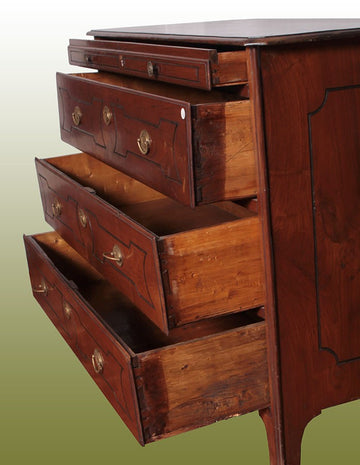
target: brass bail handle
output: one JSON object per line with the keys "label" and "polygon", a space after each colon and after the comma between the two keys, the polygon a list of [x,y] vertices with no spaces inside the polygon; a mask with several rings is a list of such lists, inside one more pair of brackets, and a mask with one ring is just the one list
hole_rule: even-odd
{"label": "brass bail handle", "polygon": [[62,211],[62,205],[58,199],[55,199],[53,203],[51,205],[54,218],[55,217],[59,217],[61,215]]}
{"label": "brass bail handle", "polygon": [[91,359],[93,368],[96,374],[97,373],[98,374],[102,372],[103,371],[104,363],[104,359],[101,353],[98,349],[95,349],[92,355]]}
{"label": "brass bail handle", "polygon": [[79,221],[80,223],[83,228],[86,228],[87,224],[87,216],[83,209],[81,208],[80,207],[78,211],[78,215]]}
{"label": "brass bail handle", "polygon": [[117,265],[121,267],[123,264],[123,255],[118,245],[114,245],[113,248],[112,252],[108,253],[103,253],[103,257],[108,260],[113,261],[114,261],[118,264]]}
{"label": "brass bail handle", "polygon": [[33,288],[33,292],[36,293],[47,295],[49,290],[52,290],[52,288],[49,288],[46,283],[44,279],[42,279],[40,284],[36,287]]}
{"label": "brass bail handle", "polygon": [[147,130],[143,129],[140,133],[139,137],[137,140],[138,147],[140,151],[143,155],[145,155],[149,153],[152,142],[151,138]]}

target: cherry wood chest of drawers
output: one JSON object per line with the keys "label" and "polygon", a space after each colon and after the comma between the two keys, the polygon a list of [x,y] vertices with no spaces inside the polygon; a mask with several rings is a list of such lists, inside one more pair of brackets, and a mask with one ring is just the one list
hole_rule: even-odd
{"label": "cherry wood chest of drawers", "polygon": [[271,465],[300,465],[301,438],[308,422],[325,408],[360,398],[360,216],[357,206],[360,196],[360,20],[241,20],[90,31],[91,40],[69,40],[69,63],[97,70],[69,75],[57,73],[60,130],[62,139],[82,151],[73,155],[35,160],[45,219],[56,231],[24,237],[32,288],[36,299],[141,445],[242,413],[258,410],[266,426]]}

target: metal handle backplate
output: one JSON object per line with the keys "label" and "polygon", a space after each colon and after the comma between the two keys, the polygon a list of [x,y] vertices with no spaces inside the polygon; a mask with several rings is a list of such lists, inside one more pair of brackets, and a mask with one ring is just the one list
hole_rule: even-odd
{"label": "metal handle backplate", "polygon": [[62,205],[58,199],[55,199],[51,206],[52,208],[53,216],[55,217],[59,217],[61,215],[62,211]]}
{"label": "metal handle backplate", "polygon": [[34,293],[41,293],[45,295],[45,296],[47,295],[49,290],[51,290],[47,285],[44,279],[42,279],[40,284],[32,289]]}
{"label": "metal handle backplate", "polygon": [[103,253],[103,257],[108,260],[113,261],[114,261],[118,264],[117,265],[121,267],[123,264],[123,255],[118,245],[114,245],[113,248],[112,252],[108,253]]}
{"label": "metal handle backplate", "polygon": [[152,141],[150,136],[147,130],[143,129],[140,133],[139,137],[137,140],[138,147],[140,151],[143,155],[145,155],[149,153]]}
{"label": "metal handle backplate", "polygon": [[103,371],[104,363],[104,359],[101,353],[98,349],[95,349],[92,355],[91,359],[94,371],[98,374],[102,372]]}
{"label": "metal handle backplate", "polygon": [[72,114],[72,119],[73,123],[77,126],[79,126],[82,118],[82,113],[80,108],[78,107],[80,106],[75,106],[73,111]]}
{"label": "metal handle backplate", "polygon": [[106,125],[109,126],[112,120],[112,116],[113,116],[111,111],[108,106],[104,106],[103,109],[102,116],[103,114],[103,120]]}

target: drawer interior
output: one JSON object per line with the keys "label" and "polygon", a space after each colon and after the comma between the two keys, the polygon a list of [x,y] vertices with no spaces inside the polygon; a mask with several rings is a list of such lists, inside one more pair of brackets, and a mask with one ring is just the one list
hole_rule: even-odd
{"label": "drawer interior", "polygon": [[92,72],[88,73],[74,73],[70,76],[81,78],[101,84],[106,84],[131,90],[143,92],[150,94],[188,102],[193,105],[198,105],[207,103],[226,102],[240,100],[244,100],[247,94],[244,89],[244,86],[233,86],[225,87],[220,90],[216,89],[210,92],[203,90],[196,89],[178,86],[177,85],[150,81],[135,77],[120,75],[104,72]]}
{"label": "drawer interior", "polygon": [[83,298],[89,303],[102,320],[106,322],[116,336],[127,345],[127,349],[135,353],[141,353],[179,343],[185,342],[263,321],[261,310],[255,309],[254,310],[196,322],[170,330],[169,335],[166,335],[141,313],[136,308],[131,302],[110,284],[55,232],[33,236],[37,242],[61,273],[70,281],[74,282]]}
{"label": "drawer interior", "polygon": [[46,161],[83,186],[95,190],[97,195],[116,207],[146,228],[158,236],[163,236],[199,228],[208,227],[250,216],[255,216],[255,213],[251,212],[245,208],[231,202],[223,202],[191,208],[183,205],[167,197],[85,153],[73,155],[46,159]]}

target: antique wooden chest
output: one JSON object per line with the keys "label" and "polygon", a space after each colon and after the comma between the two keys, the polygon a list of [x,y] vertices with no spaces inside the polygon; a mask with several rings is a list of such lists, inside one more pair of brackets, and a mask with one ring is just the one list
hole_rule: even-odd
{"label": "antique wooden chest", "polygon": [[267,429],[271,465],[300,465],[301,438],[308,422],[325,408],[360,398],[360,266],[360,215],[356,208],[360,195],[360,20],[241,20],[207,23],[98,30],[90,32],[91,40],[70,39],[68,50],[70,63],[97,71],[67,75],[57,73],[60,130],[62,139],[83,152],[35,161],[45,219],[56,231],[24,237],[33,295],[141,445],[229,417],[258,409]]}

